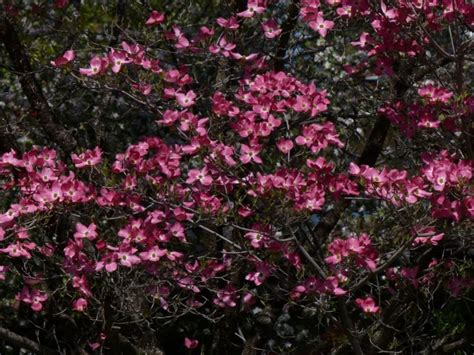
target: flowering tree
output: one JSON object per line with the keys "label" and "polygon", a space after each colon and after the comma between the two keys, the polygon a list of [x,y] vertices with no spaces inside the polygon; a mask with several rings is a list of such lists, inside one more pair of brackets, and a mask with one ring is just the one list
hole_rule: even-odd
{"label": "flowering tree", "polygon": [[465,0],[334,0],[202,2],[174,1],[142,5],[119,1],[102,5],[83,5],[79,2],[56,1],[54,6],[33,4],[22,6],[4,5],[0,26],[4,93],[0,137],[0,270],[2,322],[0,337],[7,346],[48,353],[243,353],[447,353],[472,351],[473,225],[474,97],[472,93],[474,6]]}

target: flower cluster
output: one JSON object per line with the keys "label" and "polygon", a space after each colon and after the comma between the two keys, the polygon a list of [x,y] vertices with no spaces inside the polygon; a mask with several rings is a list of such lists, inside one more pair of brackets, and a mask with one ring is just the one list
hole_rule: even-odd
{"label": "flower cluster", "polygon": [[346,239],[335,239],[328,247],[328,251],[332,254],[324,260],[330,265],[336,265],[346,261],[349,258],[353,258],[356,264],[356,265],[364,267],[371,271],[375,271],[377,264],[376,262],[378,255],[374,248],[368,235],[364,234],[358,236],[350,237]]}
{"label": "flower cluster", "polygon": [[[264,40],[265,52],[280,46],[289,32],[276,15],[281,11],[266,0],[248,0],[244,7],[203,26],[186,26],[166,22],[168,16],[154,9],[142,22],[145,32],[166,43],[166,51],[131,37],[88,58],[89,65],[81,67],[72,48],[50,62],[55,71],[67,70],[84,83],[98,85],[119,81],[128,97],[156,113],[149,122],[160,134],[142,137],[118,151],[93,146],[71,153],[35,146],[22,153],[11,149],[0,156],[0,191],[4,199],[0,216],[0,281],[13,285],[16,304],[40,313],[55,303],[68,305],[75,317],[99,318],[91,312],[102,307],[101,287],[118,288],[133,280],[127,300],[142,291],[144,319],[154,312],[176,319],[189,314],[199,314],[208,320],[238,310],[250,315],[258,306],[309,309],[315,299],[328,309],[338,302],[368,314],[363,322],[383,311],[383,296],[396,292],[393,285],[411,284],[414,289],[433,286],[438,277],[434,271],[451,264],[447,260],[426,262],[417,252],[441,250],[455,228],[474,219],[473,161],[447,151],[411,152],[413,163],[375,166],[382,154],[365,149],[358,163],[350,161],[352,146],[346,147],[348,128],[339,124],[340,101],[327,81],[309,82],[294,74],[270,66],[277,59],[266,53],[252,53],[238,35],[250,29]],[[396,98],[372,107],[381,119],[386,118],[414,141],[417,132],[445,133],[470,139],[469,120],[474,109],[474,96],[434,82],[418,83],[401,94],[399,87],[413,79],[401,72],[410,61],[440,50],[431,36],[442,31],[446,23],[462,22],[473,26],[474,10],[463,1],[432,1],[304,0],[292,3],[305,25],[295,33],[305,39],[309,27],[320,43],[327,43],[348,25],[356,22],[358,30],[347,39],[352,51],[362,58],[356,66],[344,66],[351,79],[374,74],[384,91],[396,91]],[[386,236],[388,227],[372,228],[346,235],[353,221],[343,220],[345,211],[360,202],[375,212],[397,210],[412,225],[399,225],[393,239]],[[473,286],[472,278],[449,269],[450,275],[441,280],[455,298]],[[207,88],[196,72],[208,65],[220,81]],[[198,348],[203,340],[194,333],[181,336],[187,349]],[[385,271],[377,297],[367,280]],[[108,340],[102,331],[89,345],[94,351]],[[390,247],[402,239],[403,258]],[[456,54],[441,52],[452,63]],[[43,275],[55,271],[54,281]],[[229,64],[228,77],[221,68]],[[364,297],[354,295],[363,287]],[[186,61],[195,59],[196,69]],[[59,283],[62,291],[53,290]]]}

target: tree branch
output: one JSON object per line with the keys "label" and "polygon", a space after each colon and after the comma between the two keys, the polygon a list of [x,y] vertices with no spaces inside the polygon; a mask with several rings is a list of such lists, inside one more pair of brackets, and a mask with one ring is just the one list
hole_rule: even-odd
{"label": "tree branch", "polygon": [[77,145],[76,141],[72,136],[59,122],[55,116],[42,92],[39,84],[34,75],[27,53],[22,45],[15,28],[5,14],[0,16],[0,42],[3,42],[5,48],[10,58],[14,70],[18,73],[20,82],[22,89],[30,104],[32,109],[38,113],[39,123],[44,127],[44,131],[49,139],[54,142],[64,151],[68,153],[74,150]]}
{"label": "tree branch", "polygon": [[6,342],[19,349],[26,349],[34,352],[40,354],[54,354],[58,352],[45,346],[44,346],[26,337],[22,336],[7,329],[0,326],[0,339],[6,340]]}
{"label": "tree branch", "polygon": [[275,58],[274,67],[275,71],[280,71],[284,69],[285,59],[289,41],[293,30],[297,23],[298,18],[299,0],[291,0],[288,11],[288,17],[281,27],[282,31],[279,41],[278,45],[275,52]]}
{"label": "tree branch", "polygon": [[371,272],[349,290],[350,292],[354,292],[361,288],[372,276],[376,275],[381,272],[388,268],[394,262],[398,259],[398,258],[414,240],[415,236],[413,236],[406,241],[385,263],[381,265],[373,271]]}
{"label": "tree branch", "polygon": [[351,318],[348,312],[347,308],[343,299],[339,299],[339,310],[342,320],[344,327],[345,327],[349,337],[349,340],[352,346],[354,354],[358,355],[362,355],[364,354],[361,347],[360,343],[357,337],[354,333],[355,329]]}
{"label": "tree branch", "polygon": [[[372,130],[362,153],[357,161],[358,165],[365,165],[374,166],[383,149],[383,146],[391,125],[389,120],[384,115],[379,115]],[[343,199],[336,203],[334,208],[323,215],[321,219],[315,227],[315,235],[322,240],[325,240],[330,234],[338,222],[342,214],[350,205],[350,200]],[[405,93],[408,89],[408,84],[403,80],[398,79],[394,82],[395,96],[396,100],[402,98]]]}

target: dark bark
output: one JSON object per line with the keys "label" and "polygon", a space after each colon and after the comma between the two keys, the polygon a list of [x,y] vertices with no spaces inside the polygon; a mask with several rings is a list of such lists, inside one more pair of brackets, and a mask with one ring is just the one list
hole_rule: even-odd
{"label": "dark bark", "polygon": [[74,150],[77,144],[74,138],[65,128],[54,114],[45,97],[37,80],[36,79],[27,54],[19,38],[15,28],[6,15],[0,15],[0,40],[4,45],[6,51],[11,61],[12,67],[19,77],[20,83],[23,91],[29,102],[31,107],[38,115],[39,124],[43,127],[42,131],[46,136],[49,139],[65,152],[68,153]]}
{"label": "dark bark", "polygon": [[235,12],[241,12],[246,10],[247,8],[247,0],[234,0],[232,8],[236,10]]}
{"label": "dark bark", "polygon": [[287,20],[283,23],[282,27],[282,33],[279,40],[275,53],[274,69],[278,72],[284,69],[286,58],[286,54],[291,35],[297,23],[298,17],[299,4],[299,0],[291,0],[288,11],[288,16]]}
{"label": "dark bark", "polygon": [[116,22],[113,28],[112,35],[109,45],[112,47],[116,46],[119,42],[120,29],[123,27],[126,17],[126,11],[128,3],[128,1],[126,0],[118,0],[116,8]]}
{"label": "dark bark", "polygon": [[7,329],[0,327],[0,339],[3,339],[5,342],[18,349],[24,349],[32,351],[38,354],[56,354],[57,351],[44,346],[26,337],[20,335]]}
{"label": "dark bark", "polygon": [[[383,149],[384,143],[391,126],[390,121],[383,115],[379,115],[376,121],[357,163],[359,165],[365,165],[374,166],[376,163]],[[322,240],[326,239],[337,224],[343,213],[350,205],[350,201],[343,199],[336,203],[333,209],[325,213],[317,225],[315,231],[316,236]],[[397,80],[394,82],[395,100],[398,100],[402,98],[409,86],[404,80]]]}
{"label": "dark bark", "polygon": [[353,354],[358,355],[363,355],[364,353],[361,346],[360,342],[355,332],[355,328],[351,318],[348,312],[344,299],[340,299],[338,307],[341,319],[348,336],[350,342],[352,347]]}
{"label": "dark bark", "polygon": [[7,119],[7,117],[1,108],[0,110],[0,154],[7,151],[11,149],[17,149],[16,139],[15,138],[14,134],[12,134],[11,130],[11,126]]}
{"label": "dark bark", "polygon": [[[390,127],[390,123],[388,119],[383,116],[379,116],[373,128],[362,153],[358,161],[358,165],[365,165],[374,166],[383,148],[384,142]],[[345,209],[349,207],[351,201],[347,200],[341,200],[334,208],[326,213],[317,226],[316,232],[319,237],[325,237],[329,235],[336,225]]]}

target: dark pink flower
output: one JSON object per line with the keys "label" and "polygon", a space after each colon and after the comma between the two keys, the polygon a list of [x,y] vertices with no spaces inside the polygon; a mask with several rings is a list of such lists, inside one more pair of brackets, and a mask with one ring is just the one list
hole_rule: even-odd
{"label": "dark pink flower", "polygon": [[87,308],[88,304],[87,300],[83,298],[76,299],[73,303],[72,309],[75,311],[82,312]]}
{"label": "dark pink flower", "polygon": [[199,343],[199,341],[195,339],[191,339],[186,337],[184,340],[184,344],[186,348],[191,349],[193,349],[197,347]]}
{"label": "dark pink flower", "polygon": [[65,65],[75,59],[75,52],[72,50],[68,50],[63,54],[52,61],[50,62],[52,66],[57,67],[59,67]]}
{"label": "dark pink flower", "polygon": [[155,10],[153,10],[150,16],[146,21],[145,24],[148,25],[158,25],[164,22],[165,21],[165,17],[164,14],[159,12]]}

